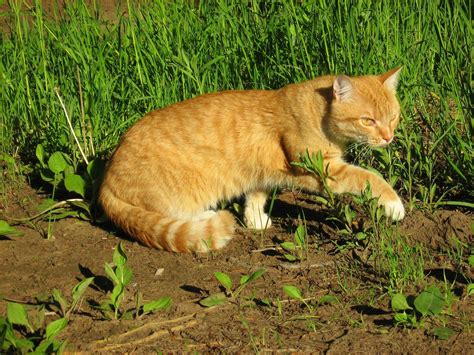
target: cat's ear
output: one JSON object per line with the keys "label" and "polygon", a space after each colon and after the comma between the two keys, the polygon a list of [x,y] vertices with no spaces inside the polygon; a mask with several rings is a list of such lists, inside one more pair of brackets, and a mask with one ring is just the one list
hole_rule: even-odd
{"label": "cat's ear", "polygon": [[336,100],[342,102],[350,100],[353,94],[353,86],[351,81],[350,78],[344,75],[341,75],[337,76],[333,83],[333,95]]}
{"label": "cat's ear", "polygon": [[401,71],[402,67],[401,66],[396,68],[395,68],[379,76],[380,80],[387,89],[394,92],[396,91],[398,85],[399,75]]}

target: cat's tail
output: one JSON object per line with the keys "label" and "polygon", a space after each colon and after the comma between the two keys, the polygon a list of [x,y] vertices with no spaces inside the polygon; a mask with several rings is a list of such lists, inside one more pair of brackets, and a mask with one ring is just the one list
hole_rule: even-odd
{"label": "cat's tail", "polygon": [[224,247],[232,238],[235,227],[235,220],[231,213],[223,210],[215,212],[209,211],[195,218],[182,220],[162,215],[156,212],[149,211],[129,204],[114,195],[106,186],[102,186],[99,197],[99,201],[110,220],[138,241],[150,247],[176,252],[206,252]]}

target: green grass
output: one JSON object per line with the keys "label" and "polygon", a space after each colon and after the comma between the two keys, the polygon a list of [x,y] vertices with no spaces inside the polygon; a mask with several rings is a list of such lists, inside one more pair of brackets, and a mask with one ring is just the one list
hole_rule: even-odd
{"label": "green grass", "polygon": [[88,156],[110,152],[126,129],[147,111],[203,93],[227,89],[254,88],[276,88],[327,73],[346,73],[354,75],[382,72],[398,65],[404,65],[399,92],[404,117],[395,142],[387,151],[364,154],[360,162],[375,167],[390,177],[413,207],[419,202],[428,209],[441,204],[472,203],[473,149],[472,143],[473,123],[471,113],[472,77],[471,58],[472,27],[469,18],[468,2],[421,1],[378,2],[374,1],[347,2],[319,1],[298,5],[288,2],[235,1],[202,2],[198,8],[179,2],[151,2],[139,7],[127,1],[129,16],[118,15],[118,21],[104,21],[98,14],[97,3],[94,9],[87,8],[81,0],[65,7],[65,19],[56,14],[47,16],[38,0],[29,10],[21,10],[16,1],[10,1],[13,11],[1,15],[10,22],[11,32],[1,34],[0,71],[1,152],[11,155],[18,151],[24,163],[35,161],[34,151],[37,144],[42,142],[47,152],[64,151],[80,162],[81,157],[54,89],[59,89],[71,118],[76,133]]}

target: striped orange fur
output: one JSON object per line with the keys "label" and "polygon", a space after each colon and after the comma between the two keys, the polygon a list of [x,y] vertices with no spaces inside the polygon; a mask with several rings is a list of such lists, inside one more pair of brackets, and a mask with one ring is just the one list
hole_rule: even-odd
{"label": "striped orange fur", "polygon": [[319,192],[321,188],[317,178],[290,164],[299,160],[300,153],[322,151],[329,166],[330,186],[337,193],[350,192],[359,193],[370,183],[374,195],[380,197],[379,202],[393,220],[404,218],[404,207],[396,192],[381,178],[373,173],[345,162],[342,157],[347,144],[352,141],[364,142],[371,146],[383,146],[391,143],[399,118],[399,105],[395,94],[400,69],[396,68],[382,75],[354,77],[340,76],[323,76],[307,82],[289,85],[278,90],[229,91],[199,96],[150,113],[136,123],[125,133],[109,162],[99,196],[99,200],[105,212],[112,221],[137,240],[148,246],[176,252],[202,252],[223,247],[231,240],[234,229],[234,217],[227,211],[214,211],[218,203],[245,194],[247,199],[243,218],[249,228],[258,229],[268,227],[271,223],[264,210],[267,193],[275,186],[298,186],[312,192]]}

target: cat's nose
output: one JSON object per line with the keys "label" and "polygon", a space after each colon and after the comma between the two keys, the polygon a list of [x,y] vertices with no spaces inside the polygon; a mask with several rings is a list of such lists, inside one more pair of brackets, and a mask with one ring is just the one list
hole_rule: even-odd
{"label": "cat's nose", "polygon": [[387,131],[381,131],[381,135],[383,139],[384,139],[387,144],[391,143],[394,137],[394,136],[391,132]]}

